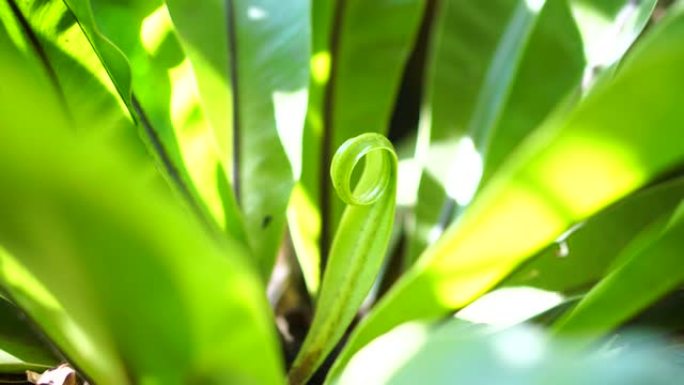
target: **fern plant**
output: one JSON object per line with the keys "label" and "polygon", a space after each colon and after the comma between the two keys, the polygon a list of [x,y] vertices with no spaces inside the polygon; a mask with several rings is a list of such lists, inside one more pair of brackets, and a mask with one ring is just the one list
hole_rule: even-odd
{"label": "fern plant", "polygon": [[[557,383],[674,384],[682,374],[675,337],[684,324],[667,304],[682,305],[677,295],[684,278],[680,260],[684,244],[684,115],[679,98],[684,82],[684,9],[681,3],[651,0],[381,0],[293,1],[245,0],[1,0],[0,17],[0,382],[86,381],[93,384],[259,384]],[[658,330],[654,337],[622,336],[627,325]]]}

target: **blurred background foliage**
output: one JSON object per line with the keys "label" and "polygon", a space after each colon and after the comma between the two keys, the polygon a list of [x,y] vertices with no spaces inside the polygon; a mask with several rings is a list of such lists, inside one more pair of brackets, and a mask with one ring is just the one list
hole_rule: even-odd
{"label": "blurred background foliage", "polygon": [[[682,374],[684,217],[684,115],[680,100],[684,79],[684,5],[681,1],[633,0],[223,0],[0,0],[0,382],[25,382],[24,370],[43,372],[67,361],[90,384],[209,384],[504,383],[625,383],[675,384]],[[650,330],[646,333],[623,333],[633,328]]]}

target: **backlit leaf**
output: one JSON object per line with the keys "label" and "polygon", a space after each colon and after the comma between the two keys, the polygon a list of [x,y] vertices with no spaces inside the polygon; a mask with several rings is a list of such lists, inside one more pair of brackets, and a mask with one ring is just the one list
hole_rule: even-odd
{"label": "backlit leaf", "polygon": [[484,189],[459,221],[447,230],[444,236],[426,251],[417,265],[404,276],[356,329],[332,372],[332,379],[347,361],[350,355],[375,337],[404,321],[420,318],[437,317],[467,304],[493,287],[515,267],[555,239],[571,226],[633,191],[657,176],[684,162],[684,150],[679,143],[683,140],[684,115],[676,102],[677,85],[684,85],[684,73],[678,69],[684,58],[684,18],[680,9],[668,22],[664,22],[636,47],[614,79],[595,90],[565,119],[549,119]]}

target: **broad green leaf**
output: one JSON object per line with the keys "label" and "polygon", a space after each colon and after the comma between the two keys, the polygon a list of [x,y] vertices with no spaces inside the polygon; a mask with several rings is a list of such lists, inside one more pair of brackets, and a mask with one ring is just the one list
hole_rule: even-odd
{"label": "broad green leaf", "polygon": [[34,320],[38,320],[37,325],[41,327],[44,335],[71,363],[78,366],[82,373],[90,378],[99,378],[108,379],[113,383],[126,384],[126,370],[122,361],[118,356],[113,343],[107,332],[103,330],[101,325],[95,322],[85,328],[82,320],[75,320],[54,296],[8,253],[4,249],[0,249],[0,279],[2,286],[12,293],[15,303]]}
{"label": "broad green leaf", "polygon": [[[430,88],[421,127],[422,140],[417,156],[421,158],[425,172],[416,204],[415,231],[407,257],[407,263],[411,264],[430,242],[430,234],[438,234],[455,216],[454,210],[461,212],[471,199],[482,178],[486,180],[529,133],[533,131],[565,96],[579,84],[584,66],[582,42],[565,1],[531,2],[520,0],[471,5],[463,5],[461,1],[446,2],[432,48]],[[428,200],[442,202],[439,211],[425,209]],[[441,193],[435,189],[427,179],[435,179],[445,190]],[[484,18],[491,19],[489,24],[473,22]],[[471,96],[471,101],[461,102],[465,96]],[[494,48],[487,38],[498,42]]]}
{"label": "broad green leaf", "polygon": [[285,1],[231,1],[199,3],[187,0],[168,0],[169,11],[191,62],[198,81],[201,99],[209,115],[217,137],[221,156],[231,172],[244,220],[250,247],[258,260],[265,280],[269,276],[284,233],[286,209],[293,183],[293,171],[288,162],[287,150],[297,175],[301,167],[301,132],[303,128],[306,103],[310,32],[310,5],[308,0]]}
{"label": "broad green leaf", "polygon": [[[304,384],[322,363],[344,334],[372,286],[381,267],[393,228],[396,194],[397,158],[391,143],[383,136],[373,133],[367,133],[348,140],[337,150],[332,163],[331,176],[337,193],[348,205],[343,215],[332,244],[328,268],[325,272],[314,318],[302,347],[292,366],[289,375],[290,384]],[[358,180],[354,180],[354,170],[363,161],[363,170]]]}
{"label": "broad green leaf", "polygon": [[99,129],[106,128],[106,124],[120,125],[122,129],[130,129],[130,117],[106,71],[77,22],[63,1],[52,0],[42,1],[31,1],[21,0],[16,2],[24,18],[30,25],[32,34],[36,35],[38,47],[45,55],[43,65],[51,67],[49,71],[56,77],[62,97],[66,99],[70,115],[75,119],[77,126],[84,127],[96,117],[102,120]]}
{"label": "broad green leaf", "polygon": [[216,137],[200,99],[192,66],[179,43],[165,5],[159,0],[145,2],[100,0],[65,0],[68,6],[85,32],[104,65],[168,178],[186,198],[193,209],[211,225],[224,229],[235,238],[243,239],[242,225],[230,187],[228,171],[219,152]]}
{"label": "broad green leaf", "polygon": [[[0,242],[7,251],[0,258],[0,283],[16,302],[90,379],[99,384],[166,383],[201,383],[276,384],[284,382],[274,330],[263,288],[257,273],[250,268],[246,251],[234,241],[218,240],[166,190],[151,185],[131,167],[125,153],[114,152],[100,141],[75,137],[67,133],[66,122],[55,101],[40,91],[42,85],[12,58],[13,52],[9,46],[1,45],[3,59],[0,63],[0,72],[7,76],[0,92],[0,208]],[[41,105],[41,114],[32,113],[36,104]]]}
{"label": "broad green leaf", "polygon": [[[125,384],[125,369],[114,350],[112,342],[103,331],[101,325],[95,322],[91,324],[86,334],[82,325],[67,314],[59,300],[51,293],[7,252],[4,247],[0,246],[0,281],[4,289],[10,293],[15,303],[34,320],[39,321],[44,333],[61,351],[67,357],[89,376],[109,379],[114,383]],[[0,50],[3,60],[0,61],[0,72],[7,76],[7,87],[0,87],[0,97],[3,114],[0,124],[3,139],[19,126],[26,131],[25,140],[45,132],[60,132],[65,138],[69,137],[69,120],[62,104],[54,93],[46,92],[52,85],[39,68],[28,65],[29,61],[15,50],[4,34],[0,34]],[[46,137],[36,142],[44,146],[52,143]],[[34,114],[36,102],[40,102],[41,114]],[[21,89],[21,93],[15,93],[15,89]],[[7,146],[11,144],[3,142],[1,146]],[[9,212],[2,217],[8,217]]]}
{"label": "broad green leaf", "polygon": [[625,250],[624,261],[612,271],[600,282],[567,314],[555,326],[556,332],[562,334],[577,334],[586,335],[596,338],[605,334],[642,310],[684,282],[684,270],[681,265],[681,251],[684,246],[684,219],[681,214],[684,210],[684,202],[660,236],[649,237],[650,243],[641,238]]}
{"label": "broad green leaf", "polygon": [[616,385],[635,385],[648,384],[675,385],[684,373],[681,363],[682,349],[668,346],[666,341],[648,335],[632,332],[621,338],[611,346],[603,346],[599,349],[580,351],[574,348],[576,341],[553,340],[540,330],[529,327],[520,327],[496,332],[474,325],[450,320],[440,325],[413,323],[405,324],[380,337],[356,354],[335,385],[376,384],[392,385],[427,384],[435,385],[460,384],[490,384],[535,385],[557,384],[568,385],[597,383]]}
{"label": "broad green leaf", "polygon": [[[322,262],[321,258],[320,241],[322,225],[321,211],[320,178],[327,178],[326,169],[318,162],[322,158],[323,128],[325,123],[323,113],[327,97],[327,92],[330,76],[332,55],[331,44],[331,35],[336,1],[311,1],[311,57],[309,63],[309,76],[308,99],[304,128],[302,133],[301,168],[291,196],[287,211],[288,228],[307,289],[312,297],[316,297],[320,284]],[[303,161],[313,159],[317,161]]]}
{"label": "broad green leaf", "polygon": [[[438,225],[450,214],[445,212],[448,197],[445,185],[445,176],[439,170],[451,170],[451,167],[438,167],[450,163],[456,150],[459,139],[466,133],[468,122],[489,64],[515,5],[514,0],[503,0],[479,2],[456,0],[445,0],[437,3],[428,51],[425,100],[417,135],[416,157],[419,169],[412,183],[417,192],[415,206],[409,221],[407,250],[404,257],[406,267],[410,266],[431,240],[431,232],[440,231]],[[468,163],[479,162],[481,159],[470,159]],[[424,170],[429,165],[432,169]]]}
{"label": "broad green leaf", "polygon": [[418,263],[398,282],[355,331],[332,372],[332,379],[353,353],[372,339],[400,323],[411,319],[435,317],[466,305],[495,285],[518,265],[554,240],[565,230],[647,183],[656,176],[684,162],[684,152],[682,148],[684,116],[677,103],[677,91],[684,83],[684,73],[677,68],[684,62],[684,15],[680,12],[660,25],[635,50],[612,81],[602,85],[584,99],[571,114],[549,120],[528,140],[478,196],[458,222],[450,227],[442,238],[425,252]]}
{"label": "broad green leaf", "polygon": [[51,367],[56,366],[59,362],[45,342],[40,339],[32,328],[28,321],[20,316],[20,311],[14,305],[3,299],[0,299],[0,373],[15,373],[22,372],[26,370],[39,370]]}
{"label": "broad green leaf", "polygon": [[[483,184],[487,182],[500,166],[566,95],[581,85],[587,90],[598,73],[609,75],[616,64],[644,27],[653,9],[655,0],[641,1],[637,5],[627,0],[610,1],[579,0],[570,2],[562,1],[547,2],[537,17],[531,17],[529,11],[522,13],[520,8],[533,3],[520,1],[496,50],[484,51],[487,46],[480,37],[485,33],[463,32],[458,36],[445,37],[472,26],[457,20],[441,25],[433,42],[432,78],[421,129],[423,141],[417,155],[424,159],[425,171],[421,181],[407,263],[412,263],[431,241],[469,201],[482,173]],[[448,21],[448,14],[459,13],[451,18],[474,17],[472,12],[465,12],[468,6],[460,5],[451,11],[447,1],[442,17]],[[485,62],[478,69],[458,70],[456,58],[467,63],[476,63],[475,58]],[[483,24],[492,32],[488,36],[497,37],[503,21],[496,25]],[[449,48],[459,41],[478,47],[468,50]],[[499,13],[508,10],[513,1],[496,4]],[[461,100],[475,88],[479,93],[470,96],[472,101]],[[474,7],[493,7],[497,2],[487,2]],[[485,16],[491,18],[498,13],[489,11]],[[442,201],[442,207],[438,209],[433,201]],[[480,73],[488,66],[486,77]],[[449,72],[440,69],[451,65]],[[451,52],[462,52],[460,57]],[[459,78],[464,84],[455,84]],[[480,87],[480,76],[484,79]]]}
{"label": "broad green leaf", "polygon": [[638,234],[674,209],[684,195],[684,178],[678,178],[633,194],[591,218],[567,235],[563,237],[518,269],[501,284],[505,286],[530,286],[546,290],[571,294],[588,288],[603,277],[617,257]]}
{"label": "broad green leaf", "polygon": [[[585,59],[582,54],[582,46],[584,42],[580,37],[567,5],[565,1],[548,1],[540,11],[533,30],[529,32],[527,44],[523,46],[524,52],[520,53],[517,71],[506,79],[506,72],[498,68],[512,67],[504,55],[496,54],[489,70],[497,80],[491,85],[484,83],[481,93],[483,117],[479,119],[480,107],[480,99],[472,116],[469,129],[475,145],[483,159],[483,175],[481,184],[486,184],[491,177],[509,158],[528,135],[534,131],[559,104],[579,85],[585,64]],[[488,96],[489,92],[494,95],[500,92],[508,95],[497,107],[497,99],[501,96]],[[500,91],[495,90],[501,83],[505,88]],[[505,47],[507,38],[500,43]]]}
{"label": "broad green leaf", "polygon": [[[521,60],[539,21],[542,17],[542,10],[552,9],[554,4],[562,4],[562,2],[549,3],[547,8],[544,1],[531,2],[519,0],[500,40],[482,84],[467,128],[475,147],[486,160],[497,122],[500,118],[521,65]],[[537,64],[538,60],[531,62]]]}
{"label": "broad green leaf", "polygon": [[404,65],[410,53],[420,25],[425,2],[414,0],[383,0],[375,1],[355,0],[339,1],[316,1],[312,3],[313,36],[312,40],[311,81],[308,110],[303,142],[303,159],[301,179],[295,188],[288,212],[291,233],[309,290],[313,293],[317,291],[321,264],[325,265],[332,238],[342,213],[343,203],[335,196],[328,178],[328,173],[333,152],[346,140],[366,132],[386,133],[403,72]]}
{"label": "broad green leaf", "polygon": [[146,170],[151,175],[156,175],[143,144],[139,137],[130,115],[110,78],[91,45],[71,13],[61,0],[49,0],[40,2],[18,1],[4,3],[1,7],[6,7],[9,12],[1,12],[6,30],[18,30],[17,36],[10,35],[15,45],[23,51],[29,62],[33,62],[50,81],[56,94],[61,101],[71,121],[71,129],[83,134],[97,134],[120,150],[133,152],[139,161],[139,167]]}

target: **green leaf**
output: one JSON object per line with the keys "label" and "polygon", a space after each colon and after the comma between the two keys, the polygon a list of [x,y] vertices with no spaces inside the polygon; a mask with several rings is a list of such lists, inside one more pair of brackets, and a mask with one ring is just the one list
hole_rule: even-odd
{"label": "green leaf", "polygon": [[528,327],[519,327],[498,332],[452,320],[439,325],[412,323],[402,325],[375,340],[355,355],[335,385],[372,384],[401,385],[424,383],[433,385],[462,384],[510,384],[514,385],[557,384],[567,385],[596,383],[616,385],[662,384],[669,385],[676,383],[684,373],[684,368],[679,363],[682,352],[681,348],[668,347],[665,342],[652,336],[634,333],[622,337],[612,346],[606,346],[602,349],[579,351],[575,348],[576,341],[552,340],[542,331]]}
{"label": "green leaf", "polygon": [[[332,244],[328,268],[325,272],[314,319],[299,353],[293,364],[289,374],[290,384],[304,384],[324,360],[344,334],[374,282],[382,264],[393,227],[396,194],[397,158],[391,143],[383,136],[373,133],[367,133],[348,140],[337,151],[333,159],[331,174],[333,184],[341,199],[348,204]],[[353,177],[354,169],[365,159],[363,171],[356,182]]]}
{"label": "green leaf", "polygon": [[[13,49],[0,44],[3,56],[0,72],[7,77],[0,91],[0,172],[0,242],[8,252],[0,257],[0,282],[16,302],[88,377],[99,384],[166,383],[241,383],[278,384],[284,381],[273,325],[263,287],[257,274],[251,269],[245,250],[234,241],[218,240],[166,190],[151,185],[132,168],[126,154],[113,151],[100,141],[65,134],[67,125],[59,111],[57,102],[41,91],[44,86],[13,59]],[[33,113],[36,104],[41,105],[41,114]]]}
{"label": "green leaf", "polygon": [[658,175],[684,162],[684,151],[679,144],[684,138],[681,128],[684,123],[684,115],[676,103],[678,86],[684,85],[684,74],[676,68],[684,59],[684,16],[679,12],[666,23],[661,23],[634,51],[613,80],[597,88],[571,114],[551,117],[520,149],[486,186],[458,222],[450,227],[442,238],[424,253],[420,262],[399,281],[354,332],[331,374],[333,379],[352,353],[374,338],[398,324],[411,319],[437,317],[453,309],[460,308],[490,289],[518,265],[555,239],[573,224],[579,222],[640,187]]}
{"label": "green leaf", "polygon": [[[91,45],[71,13],[61,0],[49,0],[37,2],[13,1],[0,5],[3,22],[15,46],[21,49],[27,59],[27,65],[33,64],[36,68],[38,76],[44,76],[51,84],[54,92],[62,103],[70,121],[70,129],[83,134],[98,135],[122,151],[129,151],[135,155],[140,167],[156,177],[156,172],[125,105]],[[95,120],[98,124],[92,125]]]}
{"label": "green leaf", "polygon": [[[45,335],[74,363],[88,375],[97,378],[106,378],[115,383],[125,384],[125,371],[112,346],[111,341],[106,338],[97,323],[93,323],[88,333],[84,333],[83,326],[66,313],[61,303],[3,248],[0,248],[0,281],[5,290],[11,294],[14,303],[33,319],[39,321]],[[30,62],[17,51],[4,34],[0,34],[0,49],[3,59],[0,63],[0,73],[8,76],[7,87],[0,88],[0,106],[3,110],[3,115],[0,121],[0,132],[3,136],[2,146],[11,145],[3,139],[13,132],[17,136],[18,127],[27,130],[24,140],[39,136],[44,132],[57,136],[56,132],[61,132],[65,139],[69,137],[69,120],[56,94],[45,90],[51,90],[52,85],[47,77],[41,76],[36,67],[25,65]],[[37,143],[43,146],[53,143],[47,138],[41,138]],[[41,114],[33,113],[35,104],[40,101]],[[7,192],[12,185],[10,183],[2,192]],[[97,345],[97,360],[93,353]],[[15,93],[15,89],[21,89],[21,93]],[[9,218],[9,210],[3,218]],[[0,246],[5,242],[0,239]]]}
{"label": "green leaf", "polygon": [[571,294],[588,288],[603,277],[617,257],[634,238],[646,228],[659,221],[662,216],[668,214],[676,207],[684,193],[684,178],[678,178],[635,193],[589,219],[576,229],[546,249],[518,269],[502,283],[502,286],[530,286],[546,290]]}
{"label": "green leaf", "polygon": [[448,197],[445,184],[447,180],[453,180],[452,167],[447,167],[453,160],[459,139],[465,134],[482,82],[486,75],[487,69],[515,5],[515,1],[505,0],[478,2],[458,0],[448,0],[437,3],[430,39],[427,67],[425,101],[418,130],[416,156],[420,169],[412,184],[417,192],[415,206],[410,218],[407,250],[404,256],[406,267],[410,266],[430,242],[431,234],[440,222],[448,220],[444,212]]}
{"label": "green leaf", "polygon": [[[562,4],[562,2],[549,3],[549,7],[545,7],[545,1],[537,1],[533,7],[526,1],[518,1],[510,20],[493,56],[476,101],[468,126],[468,130],[475,147],[486,160],[489,150],[490,144],[493,138],[496,125],[502,113],[510,93],[525,51],[538,22],[542,17],[542,10],[548,10],[553,8],[553,4]],[[531,62],[537,64],[539,60]]]}
{"label": "green leaf", "polygon": [[613,75],[614,71],[622,57],[646,26],[657,3],[657,0],[626,1],[622,0],[601,1],[589,0],[568,0],[569,4],[581,35],[584,42],[584,55],[587,60],[587,64],[583,78],[583,85],[585,89],[589,88],[598,76]]}
{"label": "green leaf", "polygon": [[[472,5],[445,3],[432,49],[431,80],[420,134],[423,139],[417,154],[423,160],[425,170],[419,186],[412,236],[406,258],[409,266],[430,242],[468,203],[482,173],[484,185],[527,136],[546,118],[556,105],[581,84],[587,89],[597,74],[611,75],[616,64],[645,26],[654,7],[655,1],[642,1],[636,6],[629,0],[612,1],[608,9],[596,10],[607,5],[606,1],[570,1],[570,8],[565,1],[548,2],[536,17],[524,10],[527,3],[521,0],[504,34],[499,28],[505,24],[463,22],[472,19],[494,18],[499,14],[507,16],[513,1]],[[503,34],[496,52],[484,37],[497,38]],[[490,10],[468,11],[468,7],[496,7],[495,11]],[[442,201],[439,209],[434,201]],[[484,27],[486,31],[473,32]],[[483,71],[489,65],[486,76]]]}
{"label": "green leaf", "polygon": [[113,383],[127,384],[124,364],[119,357],[109,336],[96,322],[84,328],[83,320],[74,319],[64,308],[62,304],[29,272],[22,266],[8,253],[3,248],[0,252],[0,281],[5,289],[12,293],[15,303],[41,327],[43,333],[51,342],[72,364],[77,366],[82,373],[90,378],[96,378],[109,379]]}
{"label": "green leaf", "polygon": [[[446,2],[437,39],[433,40],[432,80],[421,128],[423,140],[417,154],[423,161],[424,179],[433,178],[443,186],[444,193],[440,194],[426,182],[420,183],[415,222],[416,232],[406,261],[409,265],[428,244],[431,232],[439,232],[469,203],[482,178],[486,182],[493,173],[517,147],[522,140],[540,124],[560,101],[579,84],[584,66],[582,43],[567,5],[564,1],[540,2],[533,9],[527,1],[499,2],[493,12],[487,8],[494,4],[464,6],[455,2]],[[427,200],[442,201],[439,211],[426,211]],[[497,24],[469,21],[484,18],[506,18]],[[482,38],[472,38],[480,35],[499,40],[495,49]],[[473,101],[461,103],[463,86]],[[473,68],[478,64],[487,71]],[[466,7],[476,7],[476,13]]]}
{"label": "green leaf", "polygon": [[303,164],[300,183],[295,187],[288,216],[292,238],[310,292],[315,293],[318,287],[320,268],[328,257],[330,242],[343,212],[343,203],[334,194],[327,176],[333,152],[346,140],[366,132],[386,133],[405,65],[413,46],[422,17],[425,2],[416,0],[339,0],[335,1],[314,1],[312,7],[313,32],[309,102],[303,142]]}
{"label": "green leaf", "polygon": [[198,3],[186,0],[168,0],[169,11],[196,73],[202,101],[206,107],[218,137],[222,156],[234,171],[232,182],[236,188],[250,246],[260,265],[264,279],[268,279],[284,233],[286,209],[293,183],[293,171],[286,155],[286,149],[298,175],[301,168],[301,132],[303,128],[306,103],[310,33],[309,1],[231,1]]}
{"label": "green leaf", "polygon": [[[509,76],[504,69],[511,66],[509,58],[497,52],[489,70],[498,81],[494,81],[490,90],[489,84],[485,83],[481,92],[483,117],[479,118],[480,106],[479,102],[470,121],[470,132],[476,147],[483,158],[483,168],[482,185],[486,184],[493,174],[506,162],[519,146],[549,115],[562,102],[576,89],[580,82],[586,59],[582,56],[582,47],[585,42],[580,38],[566,2],[562,1],[548,1],[539,12],[533,31],[529,32],[526,44],[521,47],[523,52],[519,53],[517,71]],[[507,95],[499,107],[495,104],[500,96],[487,96],[497,94],[496,86],[508,88],[499,92]],[[507,45],[506,39],[502,39],[500,48]]]}
{"label": "green leaf", "polygon": [[602,280],[567,314],[553,326],[558,334],[582,334],[595,338],[600,337],[665,295],[684,281],[684,270],[681,266],[681,251],[684,246],[684,221],[681,214],[684,210],[683,202],[669,224],[660,234],[652,232],[649,237],[637,238],[625,251],[623,257],[624,262],[620,264]]}
{"label": "green leaf", "polygon": [[219,152],[220,146],[200,99],[193,68],[180,45],[165,5],[161,0],[142,2],[129,1],[123,2],[107,0],[67,0],[66,3],[85,32],[108,72],[127,106],[139,125],[150,147],[167,176],[192,207],[208,224],[225,230],[236,239],[244,239],[244,233],[230,185],[227,165],[223,163],[225,159]]}
{"label": "green leaf", "polygon": [[3,299],[0,299],[0,373],[18,373],[27,370],[39,370],[56,366],[59,362],[50,349],[36,334],[26,319],[22,319],[20,312],[14,305]]}

